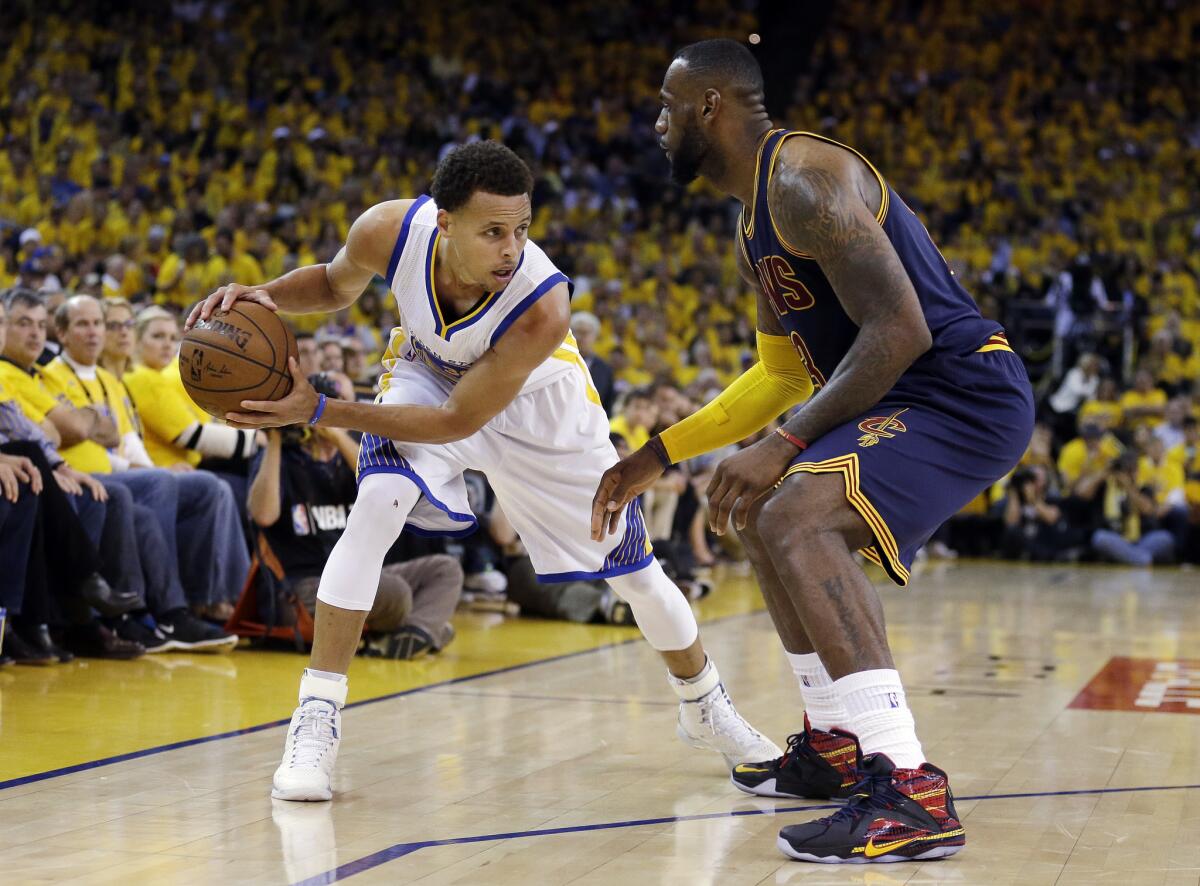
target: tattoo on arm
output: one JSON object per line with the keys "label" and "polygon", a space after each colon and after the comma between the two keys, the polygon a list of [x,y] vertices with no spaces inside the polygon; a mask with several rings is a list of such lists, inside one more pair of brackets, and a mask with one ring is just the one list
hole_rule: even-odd
{"label": "tattoo on arm", "polygon": [[826,386],[804,406],[786,429],[809,441],[877,404],[903,373],[930,346],[931,338],[918,297],[900,258],[854,184],[852,172],[836,159],[811,163],[781,165],[770,183],[769,198],[772,216],[790,246],[813,256],[832,286],[844,310],[860,331]]}

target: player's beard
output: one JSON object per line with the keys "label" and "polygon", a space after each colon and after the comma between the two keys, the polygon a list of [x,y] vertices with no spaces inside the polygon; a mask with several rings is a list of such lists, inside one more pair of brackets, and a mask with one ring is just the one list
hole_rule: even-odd
{"label": "player's beard", "polygon": [[684,130],[677,149],[668,156],[671,169],[671,177],[674,182],[682,186],[688,185],[700,175],[701,167],[709,152],[709,146],[705,137],[698,127],[690,126]]}

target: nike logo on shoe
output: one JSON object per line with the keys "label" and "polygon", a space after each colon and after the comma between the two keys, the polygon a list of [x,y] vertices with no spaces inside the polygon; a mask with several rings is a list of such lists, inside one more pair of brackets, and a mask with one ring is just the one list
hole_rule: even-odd
{"label": "nike logo on shoe", "polygon": [[158,629],[165,634],[169,636],[173,634],[175,630],[174,625],[164,624],[158,624]]}
{"label": "nike logo on shoe", "polygon": [[864,856],[868,858],[875,858],[901,848],[915,841],[922,839],[922,837],[918,836],[882,843],[876,843],[874,836],[869,839],[863,851]]}

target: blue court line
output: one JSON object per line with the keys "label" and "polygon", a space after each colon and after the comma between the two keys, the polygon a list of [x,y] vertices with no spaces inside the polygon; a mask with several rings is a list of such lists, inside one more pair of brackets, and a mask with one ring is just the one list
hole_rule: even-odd
{"label": "blue court line", "polygon": [[[764,815],[775,815],[838,809],[844,804],[830,804],[744,810],[610,822],[422,841],[399,843],[298,882],[292,886],[322,886],[340,881],[426,848],[595,831],[641,827],[685,822]],[[1200,784],[1184,785],[1086,789],[1058,791],[1000,794],[956,797],[956,802],[1008,799],[1021,799],[1134,792],[1184,790],[1200,790]]]}
{"label": "blue court line", "polygon": [[[189,739],[15,778],[0,782],[0,791],[15,787],[193,746],[250,734],[286,725],[290,722],[288,718],[206,736]],[[446,680],[350,703],[344,706],[348,709],[390,700],[439,688],[562,661],[640,642],[642,637],[638,636],[585,649]],[[701,624],[711,625],[744,617],[762,614],[766,610],[756,610],[714,618]]]}

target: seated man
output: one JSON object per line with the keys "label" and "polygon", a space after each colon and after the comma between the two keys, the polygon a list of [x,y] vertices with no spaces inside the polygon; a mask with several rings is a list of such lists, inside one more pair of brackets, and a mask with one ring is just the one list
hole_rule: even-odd
{"label": "seated man", "polygon": [[[179,524],[181,498],[179,478],[167,471],[142,469],[113,473],[114,467],[127,467],[130,461],[119,453],[131,446],[132,421],[123,409],[124,398],[117,379],[95,366],[103,343],[103,316],[98,302],[90,296],[79,296],[64,302],[56,313],[56,326],[67,349],[44,368],[34,362],[46,338],[46,310],[38,294],[16,289],[8,298],[16,332],[6,341],[5,358],[21,372],[14,377],[17,403],[32,420],[47,419],[59,435],[61,455],[78,474],[99,481],[108,496],[119,502],[129,499],[132,517],[127,530],[109,534],[108,544],[114,552],[105,559],[123,585],[136,588],[158,624],[149,619],[124,620],[117,625],[122,637],[143,644],[150,652],[174,649],[222,651],[236,646],[237,638],[191,616],[184,595],[176,549],[176,534],[181,527],[188,546],[229,536],[217,525],[232,518],[232,506],[220,513],[208,508],[203,525]],[[214,550],[210,545],[188,574],[205,576],[207,564],[230,557],[242,567],[230,596],[236,594],[249,567],[246,549]],[[233,504],[226,489],[224,499],[216,499],[219,481],[186,481],[189,493],[184,503],[194,511],[206,500]]]}
{"label": "seated man", "polygon": [[1142,566],[1172,562],[1175,552],[1175,539],[1169,531],[1155,527],[1155,516],[1159,507],[1151,487],[1139,487],[1137,477],[1139,464],[1137,452],[1127,451],[1122,453],[1105,472],[1102,502],[1103,525],[1092,534],[1091,543],[1093,548],[1102,558],[1129,565]]}
{"label": "seated man", "polygon": [[[117,421],[119,446],[105,451],[89,440],[63,452],[66,459],[110,482],[127,486],[140,503],[152,509],[163,539],[170,597],[156,608],[162,630],[178,649],[222,651],[236,646],[236,637],[186,614],[188,604],[197,613],[205,613],[216,603],[235,599],[249,572],[249,553],[240,525],[237,503],[229,486],[211,473],[179,467],[174,470],[155,468],[147,452],[124,382],[98,364],[106,339],[106,316],[99,302],[90,296],[77,296],[62,303],[53,320],[64,352],[44,368],[44,375],[51,391],[77,407],[97,404]],[[148,643],[151,637],[130,636]],[[140,635],[141,629],[133,625],[130,630]]]}
{"label": "seated man", "polygon": [[[129,589],[114,591],[100,574],[101,558],[97,549],[107,521],[115,528],[123,525],[120,501],[108,502],[99,483],[85,491],[80,479],[95,482],[66,465],[48,434],[25,415],[2,378],[15,369],[9,362],[0,365],[0,457],[8,479],[3,491],[15,507],[6,520],[3,533],[5,570],[0,578],[0,603],[9,611],[5,629],[5,653],[21,662],[42,664],[70,660],[73,655],[54,644],[48,627],[65,615],[72,646],[78,654],[111,658],[129,658],[144,654],[143,646],[122,640],[92,617],[92,608],[113,617],[142,604],[139,594]],[[0,301],[0,352],[5,348],[7,328],[5,307]]]}
{"label": "seated man", "polygon": [[[343,430],[323,428],[290,427],[268,432],[268,442],[252,462],[248,509],[251,520],[262,529],[292,584],[293,591],[310,612],[314,611],[321,570],[346,525],[347,515],[357,495],[354,465],[357,460],[357,445]],[[376,596],[366,622],[367,631],[381,636],[370,638],[369,649],[386,657],[409,659],[442,649],[454,636],[449,622],[462,592],[463,572],[455,558],[440,554],[384,566]],[[336,386],[324,375],[313,375],[309,381],[330,399],[339,396]]]}

